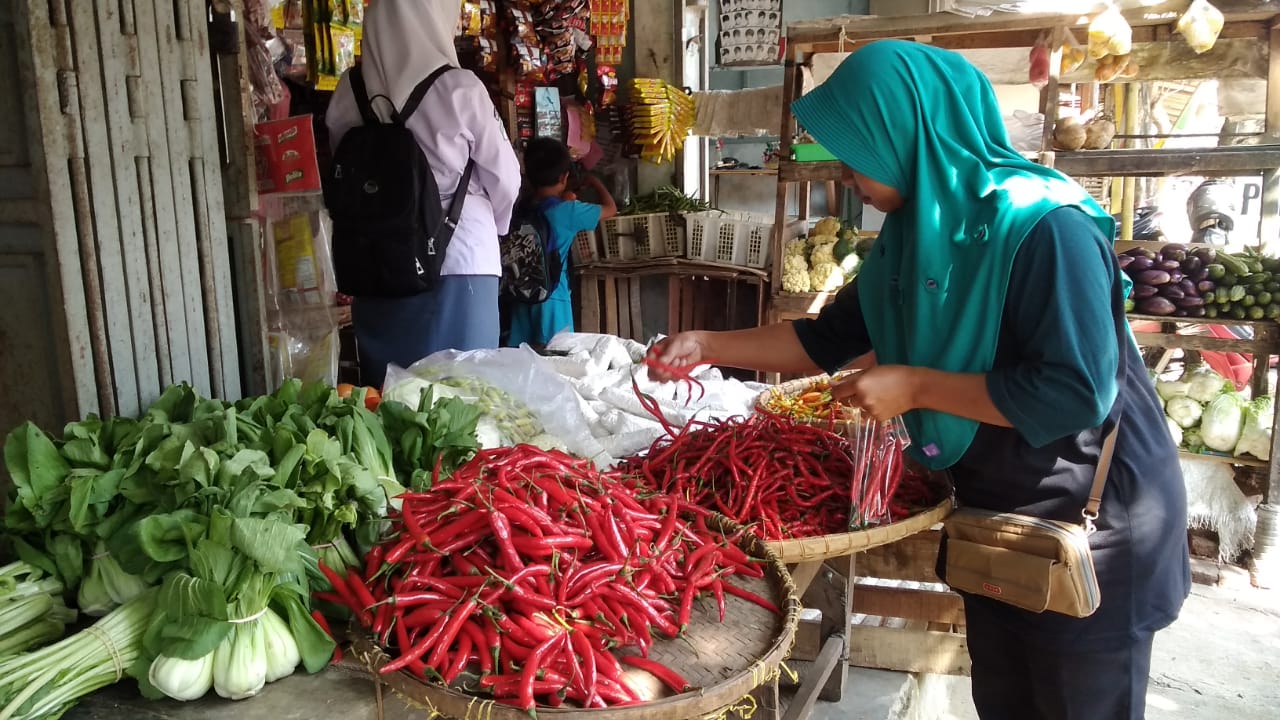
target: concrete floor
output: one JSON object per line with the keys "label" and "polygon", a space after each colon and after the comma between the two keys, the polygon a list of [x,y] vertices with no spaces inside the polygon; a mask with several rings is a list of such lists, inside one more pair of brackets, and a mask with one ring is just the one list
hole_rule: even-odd
{"label": "concrete floor", "polygon": [[[1261,591],[1238,583],[1222,587],[1195,586],[1177,623],[1157,635],[1148,702],[1147,720],[1259,720],[1280,718],[1280,590]],[[298,675],[272,685],[251,702],[229,703],[211,697],[192,704],[141,701],[129,682],[92,696],[64,716],[69,720],[317,720],[375,720],[377,715],[370,683],[333,669],[319,676]],[[924,676],[853,668],[845,698],[841,703],[818,703],[812,720],[978,720],[969,697],[969,679],[960,677]],[[392,696],[386,698],[385,720],[406,720],[427,717],[424,712],[411,710]]]}
{"label": "concrete floor", "polygon": [[[1218,587],[1195,585],[1178,621],[1156,636],[1148,695],[1147,720],[1274,720],[1280,717],[1280,590],[1263,591],[1237,583]],[[971,700],[968,677],[926,676],[853,669],[851,679],[855,691],[839,704],[819,703],[812,720],[979,720]]]}

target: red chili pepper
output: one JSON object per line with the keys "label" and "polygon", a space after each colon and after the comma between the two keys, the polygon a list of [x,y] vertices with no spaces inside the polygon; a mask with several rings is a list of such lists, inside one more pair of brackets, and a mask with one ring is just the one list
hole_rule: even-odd
{"label": "red chili pepper", "polygon": [[632,656],[622,656],[621,662],[646,671],[653,675],[678,694],[686,692],[692,689],[692,685],[677,672],[654,660]]}
{"label": "red chili pepper", "polygon": [[534,697],[534,684],[538,669],[548,655],[562,647],[566,636],[562,633],[544,641],[535,648],[533,652],[526,661],[521,672],[518,697],[518,707],[528,711],[535,707]]}
{"label": "red chili pepper", "polygon": [[323,615],[318,611],[313,611],[311,615],[313,619],[317,624],[335,643],[335,648],[331,660],[331,664],[336,664],[341,661],[343,656],[341,648],[341,644],[337,639]]}
{"label": "red chili pepper", "polygon": [[780,609],[770,601],[751,592],[728,583],[724,583],[723,588],[726,593],[747,600],[780,616],[782,614]]}

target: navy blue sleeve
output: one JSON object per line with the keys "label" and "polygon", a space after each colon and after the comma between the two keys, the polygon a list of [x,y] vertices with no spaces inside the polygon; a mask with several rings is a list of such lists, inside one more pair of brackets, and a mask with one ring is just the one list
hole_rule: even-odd
{"label": "navy blue sleeve", "polygon": [[868,330],[862,313],[855,280],[839,291],[831,303],[822,309],[816,318],[799,319],[793,322],[793,326],[803,348],[813,362],[829,374],[833,374],[853,360],[872,349]]}
{"label": "navy blue sleeve", "polygon": [[1017,350],[1017,361],[987,373],[987,384],[993,403],[1032,446],[1041,447],[1053,441],[1102,424],[1116,399],[1119,356],[1116,315],[1123,312],[1119,302],[1118,266],[1111,245],[1088,216],[1074,208],[1061,208],[1046,215],[1025,239],[1016,256],[1005,305],[1002,334],[1010,336]]}

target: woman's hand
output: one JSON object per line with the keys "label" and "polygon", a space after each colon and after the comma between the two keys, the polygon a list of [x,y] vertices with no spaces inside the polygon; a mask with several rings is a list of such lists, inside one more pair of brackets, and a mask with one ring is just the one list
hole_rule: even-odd
{"label": "woman's hand", "polygon": [[697,331],[691,331],[677,334],[663,339],[650,348],[646,358],[656,362],[656,367],[652,365],[648,368],[649,378],[659,382],[668,382],[678,379],[662,369],[663,367],[688,368],[705,363],[707,358],[706,335]]}
{"label": "woman's hand", "polygon": [[875,366],[851,376],[832,385],[831,392],[833,399],[851,406],[860,408],[875,420],[881,422],[892,419],[918,407],[919,374],[916,368],[900,365]]}

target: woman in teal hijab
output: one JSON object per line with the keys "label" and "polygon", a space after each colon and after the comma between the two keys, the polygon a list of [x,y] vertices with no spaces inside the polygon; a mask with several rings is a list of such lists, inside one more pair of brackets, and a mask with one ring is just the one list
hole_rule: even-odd
{"label": "woman in teal hijab", "polygon": [[1090,540],[1102,593],[1102,607],[1087,619],[1032,613],[982,597],[964,596],[975,702],[983,720],[1047,718],[1143,718],[1153,633],[1173,622],[1189,589],[1185,489],[1163,415],[1122,312],[1128,285],[1111,251],[1115,223],[1078,185],[1059,173],[1024,159],[1010,146],[993,89],[986,78],[959,54],[911,42],[882,40],[855,51],[828,80],[792,105],[799,124],[846,165],[843,182],[865,203],[887,214],[883,227],[858,276],[816,318],[733,332],[688,332],[665,339],[652,350],[661,361],[674,366],[708,363],[793,374],[833,372],[874,351],[875,365],[836,385],[832,394],[881,420],[902,416],[911,434],[915,460],[933,469],[950,471],[961,504],[1066,521],[1080,520],[1104,436],[1124,415],[1095,533]]}

